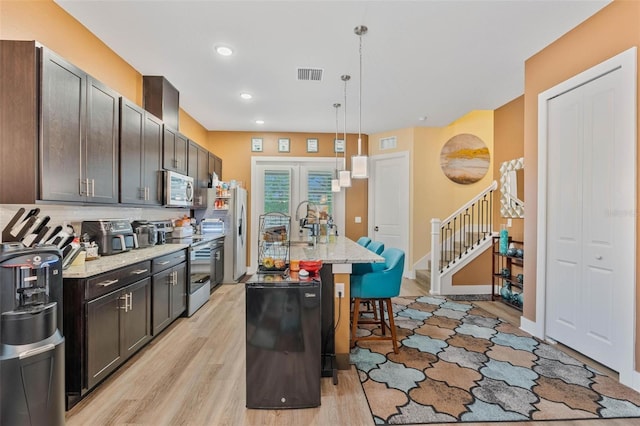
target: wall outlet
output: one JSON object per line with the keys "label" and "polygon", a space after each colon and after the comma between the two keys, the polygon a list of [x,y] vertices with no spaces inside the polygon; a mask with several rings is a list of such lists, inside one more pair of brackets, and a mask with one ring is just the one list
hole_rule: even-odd
{"label": "wall outlet", "polygon": [[361,217],[360,216],[356,216],[355,219],[355,223],[361,223],[362,221]]}
{"label": "wall outlet", "polygon": [[508,217],[506,226],[508,227],[512,227],[512,220],[513,219],[509,218]]}
{"label": "wall outlet", "polygon": [[340,297],[344,297],[344,283],[335,283],[334,288],[335,286],[335,297],[339,298]]}

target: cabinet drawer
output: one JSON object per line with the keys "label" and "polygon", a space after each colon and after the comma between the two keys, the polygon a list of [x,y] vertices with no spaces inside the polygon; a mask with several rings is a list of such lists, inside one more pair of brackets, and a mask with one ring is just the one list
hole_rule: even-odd
{"label": "cabinet drawer", "polygon": [[178,264],[186,261],[186,250],[182,250],[177,252],[165,255],[161,257],[156,258],[152,260],[152,271],[154,274],[174,266]]}
{"label": "cabinet drawer", "polygon": [[145,261],[93,277],[87,280],[86,293],[86,299],[92,299],[105,294],[149,276],[151,269],[150,261]]}

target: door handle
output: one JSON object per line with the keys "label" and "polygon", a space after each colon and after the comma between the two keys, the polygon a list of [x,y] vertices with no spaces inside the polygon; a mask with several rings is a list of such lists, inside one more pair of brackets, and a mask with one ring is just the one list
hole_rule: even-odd
{"label": "door handle", "polygon": [[374,228],[374,232],[375,230],[376,232],[380,230],[379,229],[378,226],[375,226]]}

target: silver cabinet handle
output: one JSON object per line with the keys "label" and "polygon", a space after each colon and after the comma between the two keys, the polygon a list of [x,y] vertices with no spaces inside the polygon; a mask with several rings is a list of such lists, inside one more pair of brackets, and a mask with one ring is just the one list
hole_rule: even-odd
{"label": "silver cabinet handle", "polygon": [[120,295],[119,300],[124,300],[124,307],[120,306],[119,305],[118,309],[122,309],[126,312],[128,312],[128,294],[125,294],[121,296]]}
{"label": "silver cabinet handle", "polygon": [[100,283],[96,284],[103,287],[111,286],[119,281],[119,279],[113,279],[115,280],[110,280],[104,281]]}
{"label": "silver cabinet handle", "polygon": [[169,285],[173,286],[174,285],[173,281],[174,275],[172,271],[168,276],[169,281]]}
{"label": "silver cabinet handle", "polygon": [[145,187],[145,200],[149,200],[150,198],[150,192],[149,187]]}
{"label": "silver cabinet handle", "polygon": [[55,349],[55,345],[53,344],[49,344],[36,348],[24,351],[19,354],[19,359],[22,359],[37,355],[41,353],[43,353]]}
{"label": "silver cabinet handle", "polygon": [[148,271],[148,269],[141,269],[132,271],[130,272],[133,274],[139,275],[144,273]]}
{"label": "silver cabinet handle", "polygon": [[128,295],[129,304],[128,305],[129,310],[132,311],[132,292],[129,292]]}
{"label": "silver cabinet handle", "polygon": [[158,262],[159,265],[165,265],[171,262],[169,261],[161,261],[163,262]]}
{"label": "silver cabinet handle", "polygon": [[91,196],[94,197],[95,197],[95,179],[91,179]]}

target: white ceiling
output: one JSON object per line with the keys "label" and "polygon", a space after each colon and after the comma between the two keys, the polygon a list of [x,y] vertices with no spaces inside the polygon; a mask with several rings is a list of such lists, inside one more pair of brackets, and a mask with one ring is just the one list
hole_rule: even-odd
{"label": "white ceiling", "polygon": [[[143,75],[163,75],[179,90],[181,107],[209,130],[336,132],[334,102],[344,103],[343,73],[353,76],[347,86],[347,132],[358,133],[359,37],[352,32],[357,25],[366,25],[370,31],[363,37],[362,132],[367,134],[418,126],[444,126],[472,110],[497,108],[524,93],[524,61],[605,6],[609,0],[527,0],[323,1],[101,0],[54,0]],[[297,81],[297,67],[315,67],[324,69],[322,82]],[[219,57],[212,49],[219,44],[226,44],[236,51],[231,57]],[[238,95],[243,91],[253,93],[254,99],[245,102]],[[339,128],[342,133],[344,110],[339,109]],[[264,125],[254,124],[256,119],[266,120]]]}

